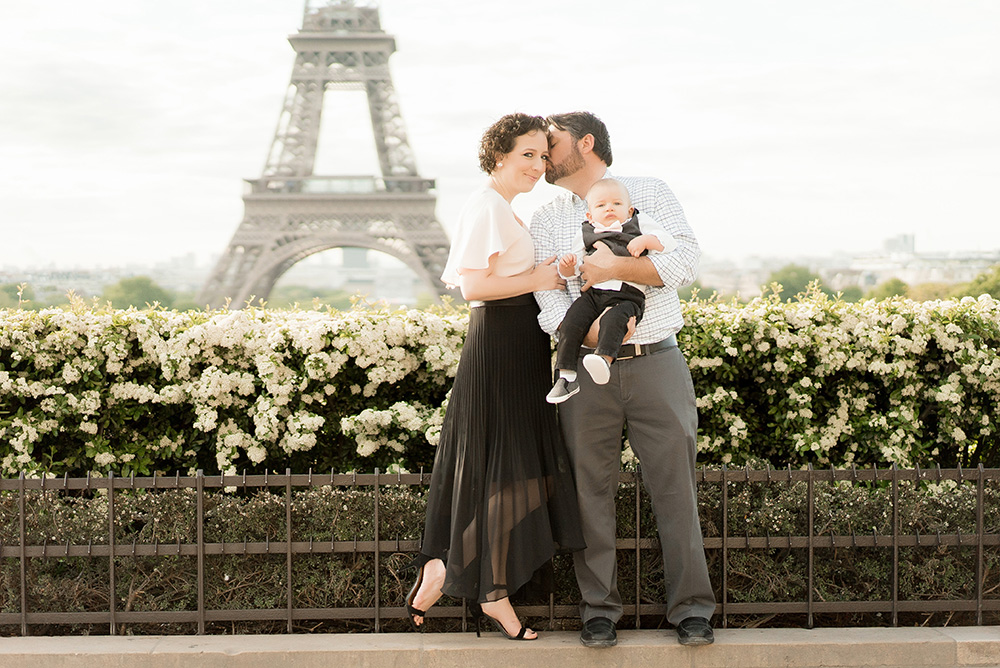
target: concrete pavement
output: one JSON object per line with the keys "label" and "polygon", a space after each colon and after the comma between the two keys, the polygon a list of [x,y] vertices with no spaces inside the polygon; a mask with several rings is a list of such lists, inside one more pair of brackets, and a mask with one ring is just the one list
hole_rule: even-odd
{"label": "concrete pavement", "polygon": [[787,668],[1000,668],[1000,626],[982,627],[807,629],[717,629],[715,645],[699,647],[680,647],[672,631],[620,630],[618,647],[606,649],[582,648],[576,632],[547,632],[533,642],[511,642],[492,632],[477,640],[474,633],[342,634],[219,636],[81,636],[0,638],[0,666],[15,668],[393,668],[417,666],[423,668],[515,668],[600,667]]}

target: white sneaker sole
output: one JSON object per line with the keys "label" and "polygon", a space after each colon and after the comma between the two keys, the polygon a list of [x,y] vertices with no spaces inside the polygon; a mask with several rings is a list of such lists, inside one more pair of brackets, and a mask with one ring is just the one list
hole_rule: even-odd
{"label": "white sneaker sole", "polygon": [[588,372],[595,383],[599,385],[607,384],[610,378],[610,367],[604,358],[595,354],[588,354],[583,359],[583,365]]}

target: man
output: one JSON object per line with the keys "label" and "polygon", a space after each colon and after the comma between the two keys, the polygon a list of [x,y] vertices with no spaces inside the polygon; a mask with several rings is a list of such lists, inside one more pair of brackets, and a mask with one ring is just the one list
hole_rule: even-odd
{"label": "man", "polygon": [[[575,553],[574,565],[581,592],[582,644],[594,647],[610,647],[617,643],[615,625],[624,612],[617,585],[615,506],[623,426],[640,463],[655,515],[663,554],[667,595],[667,620],[675,626],[681,644],[708,644],[715,641],[710,621],[716,604],[708,574],[697,508],[695,473],[697,414],[690,373],[674,336],[684,324],[676,289],[694,281],[700,249],[681,208],[667,185],[658,179],[615,177],[625,185],[637,210],[653,217],[676,239],[678,246],[669,252],[637,258],[617,256],[604,247],[587,257],[581,269],[581,279],[568,280],[568,291],[536,292],[541,327],[554,336],[571,302],[592,285],[612,278],[648,285],[645,314],[637,328],[633,323],[612,368],[609,382],[598,385],[585,373],[579,376],[580,392],[559,405],[560,423],[573,464],[587,549]],[[586,111],[550,116],[549,161],[545,179],[569,191],[535,211],[531,226],[538,261],[567,252],[586,215],[585,193],[599,179],[608,178],[612,157],[607,129],[602,121]],[[583,345],[594,347],[599,319]]]}

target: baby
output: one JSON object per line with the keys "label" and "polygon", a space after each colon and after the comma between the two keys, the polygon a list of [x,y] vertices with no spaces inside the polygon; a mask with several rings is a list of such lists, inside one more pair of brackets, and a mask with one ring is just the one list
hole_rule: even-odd
{"label": "baby", "polygon": [[[645,302],[645,286],[616,280],[596,284],[574,301],[559,327],[556,363],[559,376],[546,398],[549,403],[561,403],[578,392],[577,372],[580,349],[592,323],[608,308],[601,321],[597,349],[583,357],[583,364],[596,384],[606,384],[610,378],[610,366],[615,360],[628,328],[629,319],[635,317],[636,325],[642,319]],[[638,257],[649,252],[665,252],[677,248],[677,242],[666,230],[648,215],[641,214],[632,207],[627,189],[617,180],[606,178],[595,183],[587,193],[587,217],[573,243],[572,252],[561,256],[558,267],[559,272],[565,279],[578,275],[584,252],[593,253],[596,243],[605,243],[616,255]]]}

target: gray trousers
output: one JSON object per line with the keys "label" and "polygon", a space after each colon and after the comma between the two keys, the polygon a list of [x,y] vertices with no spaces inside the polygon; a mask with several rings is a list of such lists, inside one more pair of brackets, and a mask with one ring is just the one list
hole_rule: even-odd
{"label": "gray trousers", "polygon": [[687,364],[679,348],[674,347],[654,354],[616,361],[611,367],[611,380],[604,386],[594,384],[587,372],[578,375],[581,391],[559,406],[560,422],[574,471],[586,549],[574,553],[575,570],[582,596],[581,615],[583,621],[602,616],[617,622],[624,613],[617,583],[615,496],[619,479],[622,427],[627,424],[629,444],[641,463],[643,480],[651,499],[663,554],[668,622],[675,624],[692,615],[711,619],[715,609],[715,599],[708,574],[697,506],[695,474],[697,415],[693,385]]}

